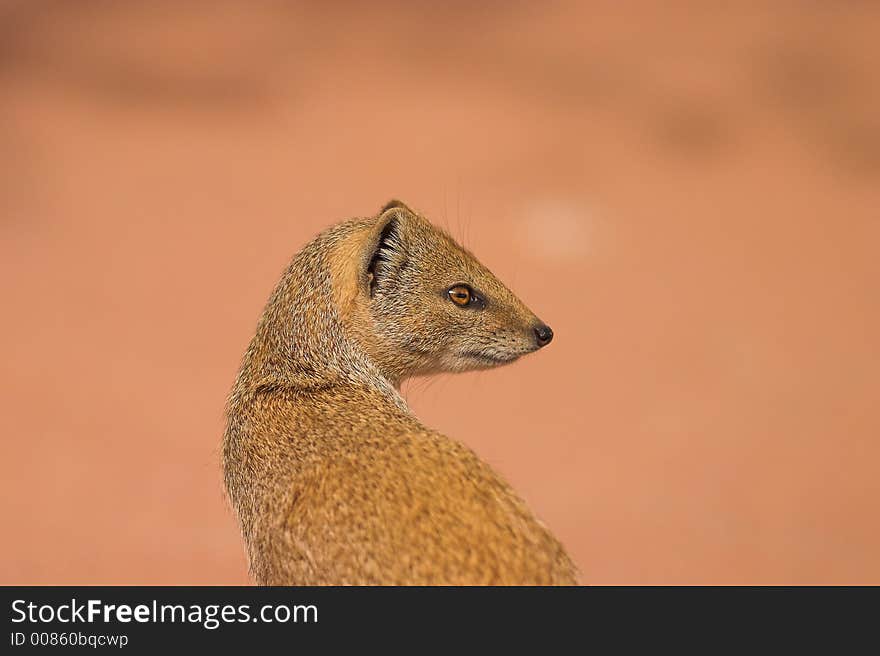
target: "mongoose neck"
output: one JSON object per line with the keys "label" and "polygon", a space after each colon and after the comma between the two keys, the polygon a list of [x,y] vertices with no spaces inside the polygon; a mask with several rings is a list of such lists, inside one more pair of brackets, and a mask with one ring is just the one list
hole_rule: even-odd
{"label": "mongoose neck", "polygon": [[351,236],[369,225],[366,221],[355,220],[334,227],[318,236],[293,258],[266,305],[255,334],[244,356],[239,377],[233,395],[238,396],[273,387],[308,389],[338,385],[365,386],[379,391],[390,402],[399,408],[406,409],[406,404],[397,390],[400,382],[382,372],[363,350],[346,325],[345,318],[352,292],[347,288],[356,284],[351,278],[346,243]]}

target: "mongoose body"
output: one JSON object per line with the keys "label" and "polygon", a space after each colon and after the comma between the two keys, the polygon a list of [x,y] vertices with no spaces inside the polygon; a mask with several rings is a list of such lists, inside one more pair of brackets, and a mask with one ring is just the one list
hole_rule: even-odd
{"label": "mongoose body", "polygon": [[468,251],[399,201],[390,202],[376,217],[346,221],[322,233],[295,256],[267,304],[230,396],[223,447],[224,481],[240,522],[255,582],[265,585],[415,584],[575,584],[575,569],[561,545],[502,478],[465,446],[422,425],[409,411],[398,391],[401,381],[413,375],[493,367],[507,363],[548,343],[553,333]]}

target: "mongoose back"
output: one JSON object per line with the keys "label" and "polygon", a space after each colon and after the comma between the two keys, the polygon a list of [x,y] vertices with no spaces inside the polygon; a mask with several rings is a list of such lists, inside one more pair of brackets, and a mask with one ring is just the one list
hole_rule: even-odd
{"label": "mongoose back", "polygon": [[253,579],[260,585],[448,585],[575,584],[575,568],[562,546],[501,477],[467,447],[420,424],[398,392],[402,380],[414,375],[488,368],[506,364],[549,343],[553,333],[472,254],[403,203],[392,200],[375,217],[346,221],[321,233],[293,258],[265,307],[229,399],[222,457],[226,487],[244,536]]}

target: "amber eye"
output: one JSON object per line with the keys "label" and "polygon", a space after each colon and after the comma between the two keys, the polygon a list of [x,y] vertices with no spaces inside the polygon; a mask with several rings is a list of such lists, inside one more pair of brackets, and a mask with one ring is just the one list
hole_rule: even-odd
{"label": "amber eye", "polygon": [[463,285],[458,285],[449,289],[448,293],[450,300],[457,305],[462,307],[466,306],[471,302],[472,294],[471,290],[467,287]]}

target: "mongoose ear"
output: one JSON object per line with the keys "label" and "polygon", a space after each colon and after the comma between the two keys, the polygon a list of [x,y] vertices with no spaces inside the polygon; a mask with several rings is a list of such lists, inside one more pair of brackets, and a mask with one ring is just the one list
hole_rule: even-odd
{"label": "mongoose ear", "polygon": [[398,209],[402,210],[407,213],[411,214],[415,214],[415,212],[403,202],[397,199],[392,199],[381,208],[379,212],[380,216],[389,210],[394,209]]}
{"label": "mongoose ear", "polygon": [[366,278],[368,283],[370,297],[374,296],[378,288],[391,276],[405,257],[404,248],[401,232],[401,218],[398,212],[384,210],[377,225],[374,229],[372,239],[368,240],[369,248],[369,258],[366,270]]}

